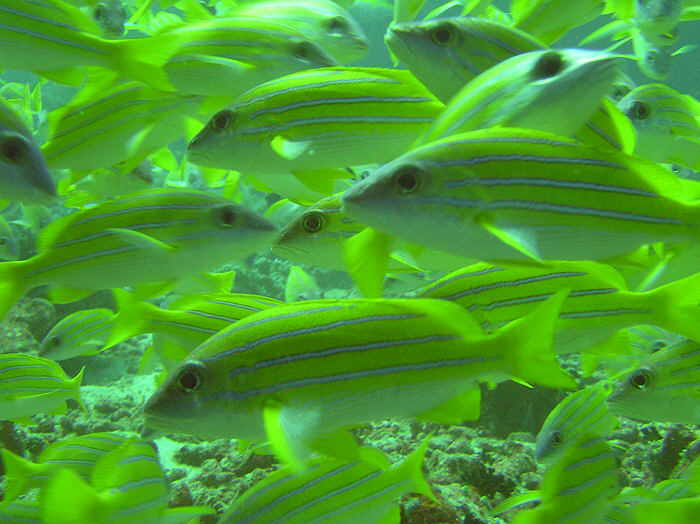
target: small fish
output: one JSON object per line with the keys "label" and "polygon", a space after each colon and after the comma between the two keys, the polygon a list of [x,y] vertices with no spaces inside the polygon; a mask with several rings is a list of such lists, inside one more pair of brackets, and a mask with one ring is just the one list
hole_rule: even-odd
{"label": "small fish", "polygon": [[535,455],[538,460],[554,461],[558,460],[569,446],[577,440],[579,436],[586,433],[592,436],[605,437],[617,424],[617,418],[609,412],[606,402],[607,392],[604,387],[597,385],[587,387],[569,395],[560,402],[549,414],[536,438]]}
{"label": "small fish", "polygon": [[315,280],[305,271],[299,266],[291,266],[289,272],[285,285],[285,302],[290,303],[299,301],[319,299],[322,298],[322,292]]}
{"label": "small fish", "polygon": [[426,130],[444,107],[407,71],[377,68],[323,68],[281,77],[250,90],[214,116],[189,144],[187,149],[189,160],[198,165],[238,170],[246,175],[271,174],[275,175],[382,162],[387,161],[409,148],[412,142]]}
{"label": "small fish", "polygon": [[616,414],[640,420],[684,424],[700,424],[700,389],[698,389],[698,377],[700,366],[700,344],[691,340],[682,340],[653,353],[640,367],[631,372],[613,392],[608,399],[611,411]]}
{"label": "small fish", "polygon": [[146,425],[155,430],[195,434],[203,439],[240,438],[255,441],[270,440],[274,451],[287,462],[296,463],[324,440],[351,426],[386,417],[407,416],[452,423],[479,416],[478,381],[517,378],[555,387],[572,388],[574,380],[558,367],[549,348],[554,320],[565,293],[560,293],[530,315],[487,337],[463,308],[446,301],[426,299],[356,299],[305,301],[266,310],[243,319],[204,342],[175,369],[145,405]]}
{"label": "small fish", "polygon": [[30,131],[16,113],[4,99],[0,96],[0,200],[19,201],[33,203],[49,203],[52,197],[56,196],[56,185],[50,174],[45,160]]}
{"label": "small fish", "polygon": [[302,471],[296,471],[290,466],[284,466],[269,475],[235,501],[221,518],[218,524],[266,524],[271,523],[302,524],[326,522],[351,522],[397,524],[400,519],[397,501],[405,492],[419,493],[426,497],[436,500],[429,485],[423,477],[422,465],[429,438],[400,463],[390,467],[387,457],[375,448],[360,448],[363,461],[353,462],[325,457],[313,458]]}
{"label": "small fish", "polygon": [[30,461],[5,449],[1,450],[7,485],[4,493],[3,506],[10,503],[33,488],[41,488],[55,471],[62,468],[70,468],[84,480],[89,481],[93,467],[106,454],[124,444],[128,439],[116,433],[102,432],[83,435],[54,442],[44,449],[37,458],[36,463]]}
{"label": "small fish", "polygon": [[458,133],[497,125],[541,130],[564,136],[572,136],[595,112],[617,76],[617,57],[603,52],[579,49],[560,49],[532,51],[514,56],[492,67],[472,80],[456,94],[419,142],[424,143]]}
{"label": "small fish", "polygon": [[390,26],[385,37],[385,42],[391,51],[440,101],[447,104],[458,91],[471,80],[491,67],[520,53],[546,49],[547,46],[525,33],[513,27],[490,20],[468,17],[395,24]]}
{"label": "small fish", "polygon": [[168,510],[168,487],[166,478],[153,443],[138,439],[132,438],[99,459],[92,470],[89,484],[71,469],[62,468],[55,472],[47,482],[40,495],[43,521],[55,524],[70,524],[78,522],[89,524],[97,524],[106,522],[155,524],[164,522],[185,523],[204,515],[211,515],[216,512],[211,508],[186,506]]}
{"label": "small fish", "polygon": [[38,254],[28,260],[0,263],[0,287],[3,291],[0,306],[1,317],[19,297],[32,288],[46,284],[76,290],[76,295],[65,300],[74,300],[95,290],[154,282],[173,282],[185,277],[213,270],[230,261],[242,258],[272,243],[279,232],[270,222],[249,210],[225,198],[199,191],[184,189],[153,189],[133,193],[72,214],[55,221],[42,231],[39,242]]}
{"label": "small fish", "polygon": [[18,353],[5,353],[0,356],[0,420],[24,420],[29,416],[41,413],[65,413],[65,400],[72,399],[79,403],[84,409],[79,390],[84,368],[71,380],[59,365],[54,361],[30,355]]}
{"label": "small fish", "polygon": [[113,311],[103,308],[80,310],[67,316],[54,325],[41,342],[38,355],[52,360],[59,361],[83,355],[94,355],[106,349],[105,343],[110,334],[115,321],[115,315]]}
{"label": "small fish", "polygon": [[561,260],[602,260],[629,253],[650,242],[698,241],[700,237],[700,206],[687,201],[681,181],[658,165],[624,153],[587,147],[559,136],[533,130],[490,128],[452,136],[419,147],[386,164],[343,194],[344,212],[351,218],[404,240],[458,255],[490,261]]}
{"label": "small fish", "polygon": [[265,1],[241,3],[232,13],[239,16],[259,17],[288,25],[305,34],[322,49],[341,65],[357,61],[364,57],[369,52],[369,42],[361,27],[349,12],[338,3],[331,0],[265,0]]}

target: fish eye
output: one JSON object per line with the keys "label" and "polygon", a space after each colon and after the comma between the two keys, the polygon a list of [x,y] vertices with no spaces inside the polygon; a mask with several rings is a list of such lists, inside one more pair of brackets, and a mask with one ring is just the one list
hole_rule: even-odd
{"label": "fish eye", "polygon": [[619,85],[617,86],[616,86],[612,94],[613,98],[618,101],[625,97],[631,90],[630,86],[624,85]]}
{"label": "fish eye", "polygon": [[215,217],[216,223],[220,226],[224,228],[229,228],[234,226],[238,217],[237,211],[235,207],[231,205],[228,205],[217,208],[215,211]]}
{"label": "fish eye", "polygon": [[419,169],[414,166],[409,165],[401,167],[394,172],[392,176],[392,183],[398,188],[401,193],[406,194],[414,193],[420,186],[421,176]]}
{"label": "fish eye", "polygon": [[543,54],[538,60],[533,69],[533,77],[536,79],[550,78],[556,75],[562,70],[564,62],[560,53],[551,51]]}
{"label": "fish eye", "polygon": [[648,118],[650,114],[650,108],[648,104],[644,102],[640,101],[635,101],[632,106],[629,113],[630,117],[636,120],[644,120]]}
{"label": "fish eye", "polygon": [[295,57],[300,59],[309,60],[315,56],[315,50],[313,46],[310,42],[306,41],[301,41],[294,45],[292,53]]}
{"label": "fish eye", "polygon": [[329,19],[327,29],[328,27],[328,32],[335,34],[341,34],[347,32],[348,24],[346,20],[341,16],[336,16]]}
{"label": "fish eye", "polygon": [[651,383],[652,377],[650,372],[646,369],[641,369],[632,374],[629,380],[630,384],[636,389],[641,390],[646,389]]}
{"label": "fish eye", "polygon": [[106,18],[105,7],[101,4],[96,7],[96,8],[94,12],[94,18],[97,22]]}
{"label": "fish eye", "polygon": [[454,40],[454,33],[450,24],[444,23],[439,25],[430,31],[430,36],[433,42],[439,46],[446,47],[452,44]]}
{"label": "fish eye", "polygon": [[653,343],[651,348],[651,352],[656,352],[666,347],[666,343],[662,340],[658,340]]}
{"label": "fish eye", "polygon": [[19,164],[25,162],[27,158],[26,142],[17,136],[12,136],[0,141],[0,155],[8,164]]}
{"label": "fish eye", "polygon": [[305,233],[315,233],[321,230],[326,224],[326,220],[322,213],[316,211],[312,211],[303,215],[301,222],[301,226]]}
{"label": "fish eye", "polygon": [[201,363],[188,362],[179,371],[175,378],[175,383],[180,390],[184,393],[189,394],[195,393],[199,389],[200,389],[204,381],[204,367]]}
{"label": "fish eye", "polygon": [[236,119],[236,112],[229,110],[222,110],[213,116],[211,120],[211,124],[213,129],[218,132],[221,132],[227,129]]}
{"label": "fish eye", "polygon": [[556,445],[562,444],[563,440],[563,436],[560,432],[556,431],[558,432],[553,432],[551,439],[551,442]]}
{"label": "fish eye", "polygon": [[56,348],[60,346],[61,344],[61,338],[58,336],[54,336],[50,341],[50,345],[54,348]]}

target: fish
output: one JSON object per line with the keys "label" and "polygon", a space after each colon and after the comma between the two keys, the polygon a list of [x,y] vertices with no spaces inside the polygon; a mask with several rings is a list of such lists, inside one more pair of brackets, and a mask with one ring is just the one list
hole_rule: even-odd
{"label": "fish", "polygon": [[85,410],[80,394],[80,386],[82,379],[84,368],[71,380],[56,362],[39,357],[20,353],[5,353],[0,356],[0,420],[10,420],[26,422],[27,417],[41,413],[65,413],[65,400],[70,399],[74,400]]}
{"label": "fish", "polygon": [[558,388],[573,388],[574,380],[557,365],[549,348],[555,316],[565,295],[565,289],[530,315],[488,336],[461,306],[445,301],[426,299],[344,299],[305,301],[269,309],[246,317],[207,340],[174,369],[144,407],[146,426],[159,432],[184,432],[204,439],[237,438],[253,441],[269,441],[276,454],[285,462],[298,465],[314,448],[333,455],[338,433],[346,428],[385,417],[415,417],[452,424],[479,416],[479,381],[513,378]]}
{"label": "fish", "polygon": [[3,50],[0,60],[0,69],[20,69],[33,72],[72,85],[80,85],[87,73],[82,66],[97,66],[126,77],[141,81],[162,89],[171,90],[167,78],[160,68],[174,52],[178,42],[138,38],[118,40],[107,40],[103,38],[101,29],[91,18],[76,7],[59,0],[5,0],[0,7],[0,46]]}
{"label": "fish", "polygon": [[548,44],[555,42],[570,30],[587,23],[602,14],[605,2],[598,0],[578,0],[573,3],[569,0],[512,0],[511,5],[511,13],[514,27],[524,31]]}
{"label": "fish", "polygon": [[30,203],[48,204],[56,194],[56,184],[51,175],[45,159],[31,132],[22,121],[20,117],[7,101],[0,97],[0,199],[10,201],[20,201]]}
{"label": "fish", "polygon": [[166,522],[185,523],[200,516],[215,514],[214,509],[200,506],[184,506],[168,510],[168,484],[154,445],[142,439],[132,438],[99,459],[93,467],[89,484],[71,469],[61,468],[49,478],[39,497],[43,521],[61,524],[80,522],[92,524],[107,522],[122,522],[157,523]]}
{"label": "fish", "polygon": [[246,208],[227,199],[201,191],[186,189],[149,189],[130,194],[69,215],[53,222],[41,232],[37,255],[27,260],[0,263],[0,287],[2,294],[0,317],[27,291],[41,285],[61,286],[76,291],[76,295],[67,297],[68,302],[96,290],[155,282],[174,281],[189,276],[213,270],[230,261],[242,258],[273,243],[279,231],[270,222]]}
{"label": "fish", "polygon": [[683,94],[664,84],[652,83],[642,85],[634,89],[619,101],[617,105],[633,124],[637,133],[635,153],[643,157],[656,162],[678,164],[694,170],[700,170],[700,107],[700,103],[691,96]]}
{"label": "fish", "polygon": [[241,3],[232,12],[237,16],[257,17],[276,21],[293,27],[306,35],[337,62],[341,64],[347,64],[360,60],[368,54],[370,48],[368,39],[361,27],[350,13],[337,2],[330,0],[263,0],[265,1]]}
{"label": "fish", "polygon": [[125,23],[128,17],[128,14],[121,0],[102,0],[94,5],[90,10],[92,17],[101,28],[106,38],[116,38],[125,34]]}
{"label": "fish", "polygon": [[641,325],[653,325],[700,340],[700,332],[694,319],[700,314],[700,273],[644,292],[630,291],[622,275],[611,266],[590,261],[551,261],[542,266],[502,266],[486,263],[479,263],[456,270],[423,287],[415,294],[419,297],[454,301],[469,311],[486,332],[491,332],[508,323],[529,313],[540,303],[553,295],[562,287],[572,290],[563,304],[555,328],[553,350],[557,353],[584,352],[627,352],[624,340],[609,347],[600,345],[612,337],[621,329]]}
{"label": "fish", "polygon": [[394,24],[388,28],[385,38],[385,43],[392,53],[442,102],[447,104],[461,88],[478,75],[504,60],[525,52],[547,49],[546,45],[526,33],[515,28],[492,20],[469,17],[463,17]]}
{"label": "fish", "polygon": [[540,486],[541,502],[538,507],[518,513],[512,520],[513,524],[530,524],[548,522],[583,524],[603,521],[603,517],[612,506],[615,498],[619,491],[618,482],[618,467],[611,447],[604,438],[597,435],[585,432],[577,436],[559,458],[547,468]]}
{"label": "fish", "polygon": [[700,346],[697,342],[687,339],[672,344],[652,354],[638,367],[629,373],[625,377],[608,398],[609,409],[615,414],[644,421],[665,422],[680,424],[700,424],[700,409],[698,381],[698,369],[700,361]]}
{"label": "fish", "polygon": [[593,386],[588,386],[565,397],[549,414],[536,438],[535,449],[535,456],[538,461],[552,462],[560,458],[567,448],[583,434],[599,437],[605,437],[618,423],[617,419],[609,410],[606,401],[608,393],[602,385],[598,384]]}
{"label": "fish", "polygon": [[115,313],[109,309],[103,308],[97,308],[78,311],[66,316],[53,326],[40,343],[38,355],[44,358],[59,361],[85,355],[94,355],[108,348],[105,343],[114,325],[115,319]]}
{"label": "fish", "polygon": [[302,267],[294,265],[290,267],[287,279],[285,285],[285,302],[289,303],[298,301],[319,299],[322,298],[322,291],[314,279]]}
{"label": "fish", "polygon": [[6,449],[0,450],[4,467],[7,484],[1,506],[6,506],[31,489],[42,487],[55,471],[61,468],[70,468],[84,480],[89,481],[93,466],[106,454],[124,444],[129,439],[114,432],[98,432],[60,440],[53,442],[40,453],[34,463]]}
{"label": "fish", "polygon": [[348,522],[355,520],[365,523],[398,523],[400,519],[399,508],[396,502],[405,492],[417,493],[436,501],[429,485],[423,477],[422,465],[429,438],[422,444],[400,463],[390,466],[388,458],[376,448],[361,448],[362,461],[350,462],[336,458],[320,457],[312,459],[300,473],[290,466],[285,466],[273,472],[233,502],[219,520],[220,524],[240,524],[293,523],[304,524],[322,522]]}
{"label": "fish", "polygon": [[194,96],[186,97],[176,93],[160,91],[140,82],[132,81],[112,81],[108,78],[99,78],[87,85],[67,104],[52,111],[48,116],[50,131],[48,139],[41,149],[51,169],[69,169],[83,172],[107,167],[129,160],[129,169],[135,168],[149,155],[183,136],[192,136],[204,119],[199,112],[204,98]]}
{"label": "fish", "polygon": [[240,96],[211,118],[204,128],[192,139],[187,148],[188,159],[197,165],[237,170],[246,175],[275,175],[384,162],[407,150],[415,139],[426,130],[444,107],[407,71],[378,68],[339,68],[316,69],[285,76],[261,85]]}
{"label": "fish", "polygon": [[682,182],[657,164],[620,152],[592,148],[549,133],[512,128],[491,128],[448,137],[417,148],[384,165],[343,194],[344,211],[349,217],[400,239],[458,255],[494,262],[552,260],[604,260],[632,252],[644,244],[654,242],[697,242],[700,220],[698,203],[686,201]]}
{"label": "fish", "polygon": [[221,97],[229,100],[260,84],[278,77],[307,69],[339,65],[327,53],[321,45],[299,29],[276,20],[272,17],[259,18],[239,16],[235,17],[214,17],[193,23],[178,25],[158,33],[154,38],[167,38],[176,36],[185,42],[163,66],[168,78],[180,95],[197,95]]}
{"label": "fish", "polygon": [[0,214],[0,259],[5,260],[17,260],[19,257],[19,247],[15,233],[9,223]]}
{"label": "fish", "polygon": [[537,129],[564,136],[571,136],[593,115],[618,74],[617,64],[620,59],[613,55],[598,51],[568,48],[556,50],[541,50],[522,53],[503,61],[477,76],[457,92],[431,127],[419,141],[421,145],[453,134],[497,125],[504,126]]}

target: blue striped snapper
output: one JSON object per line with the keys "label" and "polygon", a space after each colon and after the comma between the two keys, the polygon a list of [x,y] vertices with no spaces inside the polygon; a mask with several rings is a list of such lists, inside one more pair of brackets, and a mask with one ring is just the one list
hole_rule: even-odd
{"label": "blue striped snapper", "polygon": [[65,400],[72,399],[79,403],[84,409],[79,390],[84,368],[71,380],[59,365],[54,361],[26,354],[16,353],[5,353],[0,356],[0,420],[24,420],[28,417],[40,413],[65,413]]}
{"label": "blue striped snapper", "polygon": [[83,355],[93,355],[109,348],[105,344],[114,324],[115,318],[114,312],[105,308],[98,308],[78,311],[67,316],[54,325],[41,342],[38,355],[53,360],[59,361]]}
{"label": "blue striped snapper", "polygon": [[22,120],[4,99],[0,95],[0,199],[4,200],[43,203],[48,203],[56,193],[56,186],[50,174],[45,160],[31,133]]}
{"label": "blue striped snapper", "polygon": [[571,388],[574,380],[559,368],[550,349],[553,324],[565,293],[560,293],[529,316],[487,336],[463,308],[446,301],[423,299],[356,299],[303,301],[263,311],[245,318],[207,340],[171,373],[145,406],[146,425],[155,430],[193,434],[205,439],[238,438],[254,441],[268,440],[279,457],[293,464],[342,429],[386,417],[419,417],[444,423],[455,423],[478,417],[479,399],[478,381],[516,378],[552,387]]}
{"label": "blue striped snapper", "polygon": [[277,235],[277,230],[271,223],[249,210],[225,198],[199,191],[184,189],[154,189],[137,192],[82,210],[55,221],[42,231],[39,241],[38,254],[28,260],[0,263],[0,286],[3,290],[0,315],[4,314],[19,297],[29,290],[41,285],[63,286],[78,290],[98,290],[150,282],[174,281],[189,276],[213,270],[230,261],[242,258],[272,243]]}
{"label": "blue striped snapper", "polygon": [[596,18],[603,13],[604,3],[599,0],[512,0],[511,5],[511,12],[514,27],[526,32],[535,37],[549,44],[561,38],[565,33],[574,28],[582,25]]}
{"label": "blue striped snapper", "polygon": [[148,38],[120,40],[106,40],[101,37],[101,30],[91,18],[76,7],[59,0],[4,0],[0,9],[0,46],[4,50],[0,57],[0,68],[27,70],[78,86],[85,78],[85,71],[78,68],[85,66],[99,66],[115,72],[125,77],[139,80],[164,89],[170,88],[166,78],[160,67],[174,51],[177,41],[158,41]]}
{"label": "blue striped snapper", "polygon": [[343,198],[345,213],[350,217],[401,239],[459,255],[490,261],[516,261],[525,259],[602,260],[632,252],[644,244],[655,242],[696,241],[700,238],[698,204],[683,199],[684,182],[656,164],[623,153],[592,148],[549,133],[511,128],[492,128],[452,136],[420,147],[381,167],[370,176],[345,192]]}
{"label": "blue striped snapper", "polygon": [[128,439],[116,433],[103,432],[87,434],[54,442],[40,453],[35,463],[21,457],[6,449],[1,450],[7,485],[4,495],[2,506],[6,505],[33,488],[41,488],[55,471],[61,468],[69,468],[76,472],[82,479],[88,481],[94,465],[109,452],[124,444]]}
{"label": "blue striped snapper", "polygon": [[186,506],[168,510],[168,487],[166,477],[158,458],[154,443],[132,438],[110,451],[95,463],[90,476],[90,483],[86,482],[73,469],[63,468],[54,473],[43,488],[39,497],[43,521],[56,524],[83,523],[95,524],[109,522],[125,524],[135,523],[156,524],[166,522],[178,522],[185,523],[204,515],[215,514],[213,508]]}
{"label": "blue striped snapper", "polygon": [[347,64],[363,58],[369,52],[369,42],[361,27],[349,12],[337,2],[330,0],[265,0],[265,1],[241,3],[232,13],[237,16],[246,16],[263,18],[291,26],[303,33],[340,64]]}
{"label": "blue striped snapper", "polygon": [[262,83],[278,77],[311,68],[338,65],[323,49],[300,30],[271,19],[240,16],[236,17],[218,17],[168,28],[153,38],[169,38],[175,35],[184,42],[163,67],[170,81],[180,94],[224,97],[228,100]]}
{"label": "blue striped snapper", "polygon": [[453,97],[431,128],[421,139],[422,144],[456,133],[498,125],[504,126],[537,129],[565,136],[572,136],[594,113],[617,76],[617,57],[604,52],[579,49],[531,51],[514,56],[490,68],[473,79]]}
{"label": "blue striped snapper", "polygon": [[695,170],[700,169],[700,103],[691,96],[683,94],[664,84],[653,83],[643,85],[634,89],[618,102],[618,107],[629,117],[637,132],[637,143],[634,153],[657,162],[679,164]]}
{"label": "blue striped snapper", "polygon": [[303,472],[296,471],[290,466],[284,466],[271,474],[236,500],[219,520],[219,524],[264,524],[271,523],[306,524],[326,522],[351,522],[397,524],[400,520],[398,500],[404,492],[418,493],[435,500],[432,491],[421,470],[429,438],[400,463],[390,466],[386,456],[375,448],[361,448],[362,461],[352,462],[334,458],[320,457],[310,460]]}
{"label": "blue striped snapper", "polygon": [[128,160],[134,168],[148,155],[184,136],[192,136],[201,123],[202,117],[198,112],[203,100],[199,97],[184,97],[174,93],[162,92],[140,82],[133,81],[105,83],[99,80],[85,87],[71,102],[49,114],[50,136],[41,149],[50,167],[84,171],[107,167]]}
{"label": "blue striped snapper", "polygon": [[695,320],[700,312],[700,273],[645,292],[629,291],[622,275],[610,266],[588,261],[567,262],[551,262],[544,266],[498,266],[486,263],[478,263],[453,272],[424,287],[417,295],[426,298],[437,298],[454,301],[469,311],[485,331],[489,332],[529,313],[540,303],[553,295],[562,287],[572,290],[563,303],[555,328],[553,348],[556,353],[621,349],[616,342],[612,348],[594,346],[609,339],[621,329],[643,324],[655,325],[700,340],[700,331]]}
{"label": "blue striped snapper", "polygon": [[304,269],[295,265],[290,267],[285,286],[285,302],[288,303],[299,301],[319,299],[322,298],[322,291],[314,279]]}
{"label": "blue striped snapper", "polygon": [[385,42],[393,54],[442,102],[446,103],[468,82],[491,67],[520,53],[545,49],[546,45],[518,29],[491,20],[468,17],[395,24],[390,26],[385,37]]}
{"label": "blue striped snapper", "polygon": [[610,413],[606,400],[608,393],[602,385],[596,385],[587,387],[569,395],[560,402],[549,414],[536,438],[535,455],[538,460],[556,461],[572,443],[576,442],[579,436],[587,433],[593,436],[605,437],[617,424],[617,418]]}
{"label": "blue striped snapper", "polygon": [[195,164],[226,169],[236,169],[246,175],[290,173],[384,162],[407,150],[415,139],[424,132],[444,107],[407,71],[377,68],[339,68],[311,70],[282,77],[259,86],[240,96],[224,109],[216,114],[188,145],[188,157]]}
{"label": "blue striped snapper", "polygon": [[692,340],[683,340],[672,344],[654,353],[641,363],[639,367],[628,374],[608,398],[611,411],[619,415],[641,420],[682,424],[700,424],[700,380],[699,376],[700,362],[700,345]]}

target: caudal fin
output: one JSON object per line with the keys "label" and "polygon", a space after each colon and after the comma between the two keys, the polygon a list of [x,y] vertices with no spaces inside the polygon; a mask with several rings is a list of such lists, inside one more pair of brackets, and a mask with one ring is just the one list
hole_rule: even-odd
{"label": "caudal fin", "polygon": [[21,269],[28,261],[17,261],[15,262],[6,262],[0,263],[0,320],[4,317],[18,299],[22,297],[26,291],[26,287],[20,278],[21,273]]}

